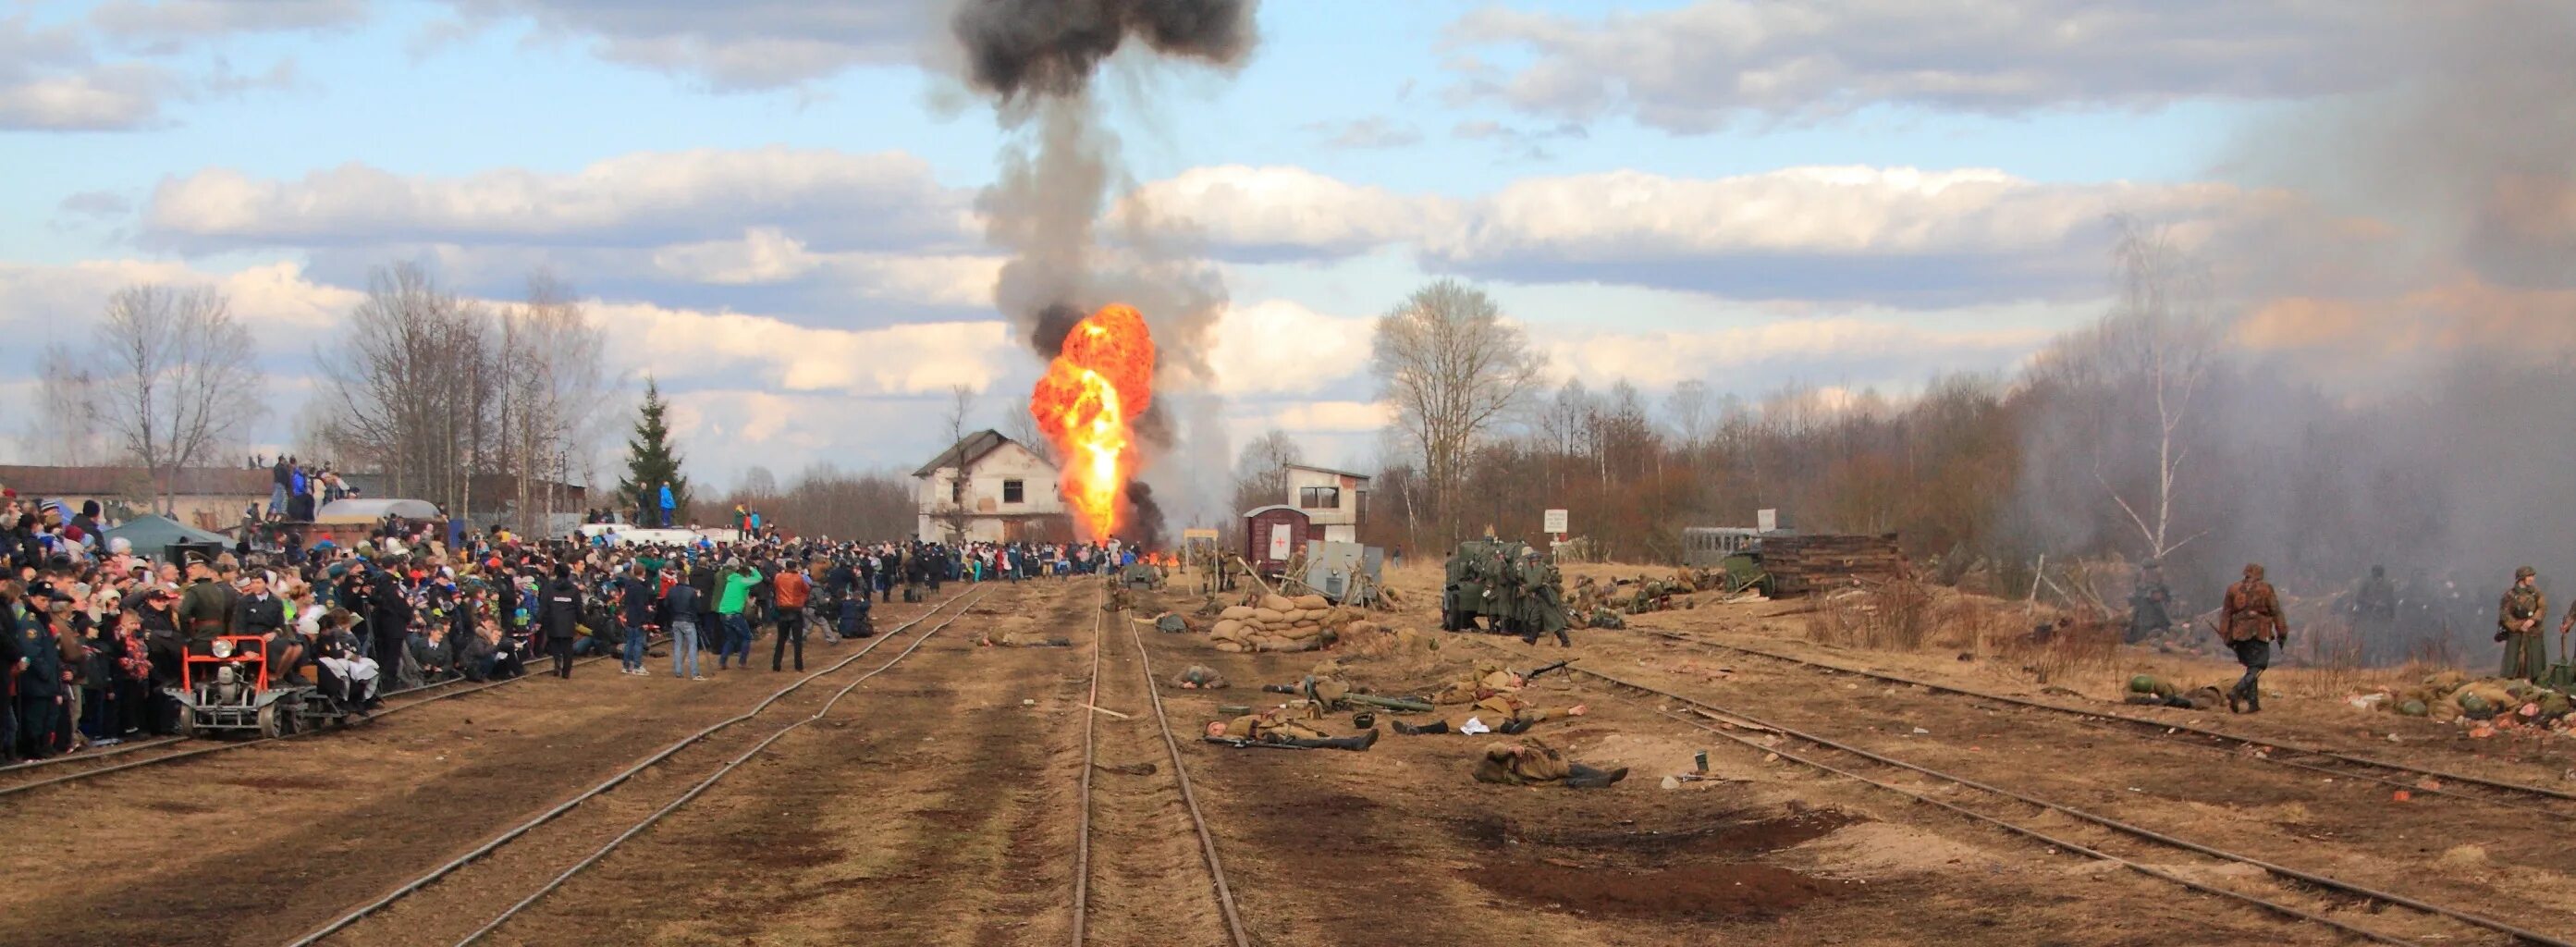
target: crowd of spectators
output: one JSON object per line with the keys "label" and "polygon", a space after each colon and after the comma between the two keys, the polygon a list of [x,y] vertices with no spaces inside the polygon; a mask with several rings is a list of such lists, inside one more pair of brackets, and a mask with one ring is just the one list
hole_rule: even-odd
{"label": "crowd of spectators", "polygon": [[947,582],[1007,581],[1099,573],[1134,559],[1114,544],[842,542],[788,538],[770,524],[743,542],[678,545],[621,545],[610,534],[530,541],[499,528],[467,533],[442,523],[386,518],[362,541],[265,546],[246,539],[229,549],[186,554],[182,563],[102,540],[96,507],[65,517],[61,505],[7,497],[0,584],[0,759],[40,758],[144,736],[178,733],[183,656],[206,653],[219,635],[260,636],[268,676],[285,686],[313,686],[361,714],[387,695],[453,680],[502,681],[543,669],[566,678],[584,655],[614,656],[625,675],[652,676],[646,659],[667,654],[674,677],[704,681],[711,650],[714,671],[751,667],[754,637],[769,634],[771,670],[802,669],[807,627],[827,642],[873,635],[872,602],[921,599]]}

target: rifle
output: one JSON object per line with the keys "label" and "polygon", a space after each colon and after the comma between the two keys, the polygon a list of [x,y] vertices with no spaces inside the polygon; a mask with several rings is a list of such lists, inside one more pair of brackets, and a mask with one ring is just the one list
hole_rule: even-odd
{"label": "rifle", "polygon": [[1525,683],[1536,679],[1543,674],[1565,668],[1580,658],[1569,658],[1533,670],[1522,676]]}
{"label": "rifle", "polygon": [[1203,742],[1212,743],[1239,749],[1248,748],[1264,748],[1290,750],[1304,750],[1310,748],[1291,744],[1273,743],[1241,738],[1210,736],[1202,736]]}

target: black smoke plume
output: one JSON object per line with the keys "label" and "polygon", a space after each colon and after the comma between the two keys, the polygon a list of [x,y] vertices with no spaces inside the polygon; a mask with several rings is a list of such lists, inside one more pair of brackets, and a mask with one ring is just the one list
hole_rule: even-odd
{"label": "black smoke plume", "polygon": [[1138,424],[1146,450],[1144,468],[1190,516],[1205,516],[1223,509],[1228,450],[1208,359],[1215,324],[1229,298],[1218,270],[1151,226],[1150,208],[1130,208],[1127,224],[1105,238],[1099,227],[1113,190],[1132,190],[1135,182],[1119,166],[1119,141],[1106,124],[1092,84],[1106,58],[1135,43],[1163,57],[1227,69],[1242,65],[1255,45],[1255,0],[964,0],[950,21],[971,86],[991,96],[1003,126],[1024,133],[1003,151],[998,179],[978,199],[990,243],[1009,252],[995,288],[996,307],[1025,335],[1038,358],[1054,358],[1068,329],[1087,313],[1112,300],[1136,306],[1148,321],[1158,349],[1155,402]]}

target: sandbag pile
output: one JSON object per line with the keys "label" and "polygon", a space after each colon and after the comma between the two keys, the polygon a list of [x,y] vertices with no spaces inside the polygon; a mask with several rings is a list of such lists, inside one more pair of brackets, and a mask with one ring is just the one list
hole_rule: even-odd
{"label": "sandbag pile", "polygon": [[2351,704],[2408,716],[2458,722],[2471,728],[2471,736],[2492,736],[2499,730],[2539,727],[2569,732],[2576,708],[2565,693],[2524,682],[2495,679],[2473,679],[2454,670],[2427,676],[2417,687],[2354,696]]}
{"label": "sandbag pile", "polygon": [[1331,647],[1348,630],[1375,631],[1374,624],[1359,620],[1354,612],[1335,608],[1331,602],[1318,594],[1292,598],[1274,594],[1264,596],[1251,605],[1240,605],[1223,609],[1209,634],[1217,650],[1235,653],[1256,652],[1302,652]]}

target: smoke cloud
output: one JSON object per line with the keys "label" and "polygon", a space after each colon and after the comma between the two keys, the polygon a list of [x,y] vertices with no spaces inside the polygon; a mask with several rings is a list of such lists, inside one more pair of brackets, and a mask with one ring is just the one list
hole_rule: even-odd
{"label": "smoke cloud", "polygon": [[1219,271],[1185,247],[1146,236],[1150,213],[1130,219],[1114,233],[1099,233],[1099,222],[1113,188],[1132,189],[1136,182],[1121,169],[1117,136],[1107,127],[1092,83],[1106,59],[1133,42],[1168,60],[1186,60],[1226,70],[1242,65],[1255,45],[1254,0],[965,0],[951,20],[969,84],[993,98],[1000,121],[1023,135],[1003,152],[998,180],[978,198],[990,243],[1011,253],[994,287],[996,307],[1025,334],[1039,359],[1053,358],[1067,329],[1089,311],[1112,300],[1134,305],[1145,315],[1159,350],[1155,402],[1138,424],[1145,452],[1142,476],[1163,487],[1165,499],[1192,521],[1223,514],[1227,447],[1208,357],[1212,330],[1229,298]]}
{"label": "smoke cloud", "polygon": [[[2491,663],[2494,602],[2518,565],[2536,565],[2564,596],[2576,586],[2576,550],[2564,540],[2563,517],[2576,514],[2576,407],[2576,151],[2576,111],[2564,103],[2576,80],[2576,9],[2562,3],[2508,1],[2380,6],[2391,87],[2250,129],[2223,169],[2296,195],[2292,210],[2196,250],[2207,271],[2169,273],[2168,289],[2206,279],[2207,293],[2171,296],[2167,308],[2187,316],[2198,298],[2207,321],[2182,328],[2166,351],[2207,356],[2173,446],[2184,454],[2170,539],[2184,542],[2165,569],[2192,609],[2209,608],[2240,565],[2263,561],[2286,593],[2316,602],[2345,593],[2375,564],[2386,564],[2406,600],[2398,629],[2363,646],[2382,662],[2436,650],[2475,666]],[[2070,337],[2042,356],[2029,384],[2051,388],[2046,408],[2025,427],[2020,526],[2033,541],[2024,551],[2111,548],[2143,556],[2143,529],[2105,493],[2142,503],[2154,497],[2156,390],[2137,323],[2115,316],[2103,329]],[[2307,616],[2332,626],[2336,614],[2320,607]]]}

